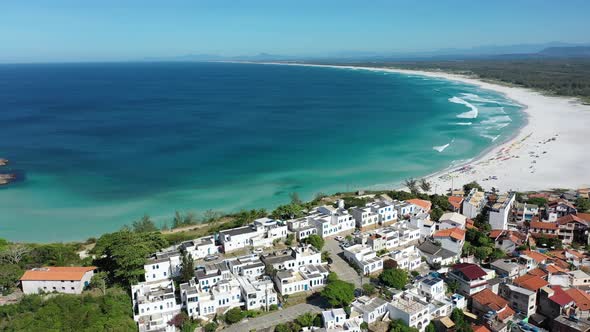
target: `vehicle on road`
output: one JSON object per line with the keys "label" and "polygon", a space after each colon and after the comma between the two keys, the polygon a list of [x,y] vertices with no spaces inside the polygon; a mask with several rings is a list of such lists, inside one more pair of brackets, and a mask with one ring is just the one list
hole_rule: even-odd
{"label": "vehicle on road", "polygon": [[207,261],[211,261],[215,260],[219,258],[219,256],[215,255],[209,255],[205,257],[204,260]]}
{"label": "vehicle on road", "polygon": [[257,248],[253,250],[253,253],[257,254],[261,254],[263,253],[263,249],[261,248]]}
{"label": "vehicle on road", "polygon": [[335,239],[336,241],[340,242],[344,240],[344,237],[340,236],[336,236]]}

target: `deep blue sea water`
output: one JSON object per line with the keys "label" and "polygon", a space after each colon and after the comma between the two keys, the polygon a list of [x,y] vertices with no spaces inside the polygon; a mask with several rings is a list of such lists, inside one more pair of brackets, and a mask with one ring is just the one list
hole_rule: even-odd
{"label": "deep blue sea water", "polygon": [[19,171],[24,180],[0,188],[0,237],[16,240],[47,241],[77,240],[115,230],[147,213],[159,222],[169,221],[176,210],[201,212],[211,209],[229,212],[245,208],[270,208],[289,201],[289,193],[296,192],[307,200],[319,192],[327,193],[373,187],[391,187],[406,178],[423,176],[477,155],[490,146],[510,136],[524,121],[520,107],[501,95],[472,86],[438,79],[362,70],[291,66],[215,63],[122,63],[102,64],[0,65],[0,158],[9,158],[11,163],[0,171]]}

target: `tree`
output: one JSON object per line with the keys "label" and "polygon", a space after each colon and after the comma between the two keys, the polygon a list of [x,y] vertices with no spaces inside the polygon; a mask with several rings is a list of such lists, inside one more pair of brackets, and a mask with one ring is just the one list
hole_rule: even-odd
{"label": "tree", "polygon": [[9,264],[18,264],[31,252],[31,248],[29,246],[22,244],[14,244],[9,246],[2,252],[0,254],[1,261],[3,261]]}
{"label": "tree", "polygon": [[103,271],[99,272],[98,272],[93,275],[90,282],[89,287],[93,289],[98,289],[103,293],[101,294],[106,295],[106,292],[108,276],[107,272]]}
{"label": "tree", "polygon": [[155,224],[150,218],[147,214],[142,217],[142,218],[138,220],[133,222],[132,227],[134,232],[140,233],[147,232],[153,232],[158,231],[158,229]]}
{"label": "tree", "polygon": [[465,193],[469,193],[473,188],[475,188],[479,191],[483,191],[483,188],[475,181],[473,181],[469,183],[463,185],[463,190]]}
{"label": "tree", "polygon": [[418,185],[417,180],[413,178],[409,178],[404,181],[405,186],[406,186],[412,195],[417,195],[418,193]]}
{"label": "tree", "polygon": [[361,330],[365,331],[369,329],[369,326],[367,322],[363,321],[360,325]]}
{"label": "tree", "polygon": [[420,189],[424,192],[426,193],[430,191],[432,186],[431,187],[431,183],[426,180],[424,178],[420,180],[419,185]]}
{"label": "tree", "polygon": [[328,284],[321,293],[321,296],[327,300],[329,304],[333,307],[341,307],[348,306],[355,298],[354,292],[355,288],[353,284],[340,280],[332,280],[333,281],[328,281]]}
{"label": "tree", "polygon": [[289,233],[291,234],[288,234],[286,238],[284,243],[288,246],[292,245],[293,242],[295,238],[293,233]]}
{"label": "tree", "polygon": [[238,322],[242,320],[245,316],[244,312],[240,309],[240,308],[237,307],[233,308],[228,311],[227,312],[224,317],[225,322],[229,324],[233,324]]}
{"label": "tree", "polygon": [[309,243],[319,251],[321,251],[325,243],[325,240],[320,236],[316,234],[312,234],[306,239],[308,244]]}
{"label": "tree", "polygon": [[362,285],[363,293],[364,291],[365,295],[369,295],[369,296],[374,294],[376,289],[376,288],[373,284],[369,283],[367,283]]}
{"label": "tree", "polygon": [[323,251],[321,254],[321,258],[322,262],[327,262],[329,261],[331,256],[330,252],[326,251]]}
{"label": "tree", "polygon": [[403,289],[408,282],[408,275],[406,271],[401,269],[393,268],[395,269],[387,269],[383,271],[379,277],[380,281],[386,285],[398,289]]}
{"label": "tree", "polygon": [[575,202],[576,210],[577,208],[578,212],[588,212],[590,209],[590,200],[586,198],[580,197],[578,197]]}
{"label": "tree", "polygon": [[4,294],[4,295],[8,294],[16,287],[17,283],[22,275],[23,271],[19,265],[13,264],[5,264],[0,266],[0,293]]}
{"label": "tree", "polygon": [[303,202],[302,201],[300,198],[299,194],[297,192],[293,192],[289,194],[289,196],[291,200],[291,204],[300,205],[302,205]]}
{"label": "tree", "polygon": [[457,291],[459,287],[459,285],[457,281],[456,280],[452,280],[447,283],[447,291],[450,293],[455,294]]}
{"label": "tree", "polygon": [[313,326],[314,321],[317,315],[310,312],[307,312],[297,317],[296,321],[300,326],[305,327],[309,327]]}
{"label": "tree", "polygon": [[543,207],[544,206],[548,203],[547,199],[546,199],[542,197],[532,197],[527,200],[527,203],[530,204],[535,205],[539,207]]}
{"label": "tree", "polygon": [[425,332],[436,332],[436,329],[432,321],[426,326]]}
{"label": "tree", "polygon": [[108,271],[110,280],[117,282],[125,286],[138,282],[144,274],[144,265],[148,256],[167,246],[168,242],[161,234],[156,232],[148,233],[136,233],[126,229],[116,232],[102,235],[97,241],[96,245],[91,252],[97,255],[98,259],[95,260],[96,265],[104,271]]}
{"label": "tree", "polygon": [[216,331],[218,326],[217,323],[213,322],[210,322],[204,326],[204,331],[207,332],[214,332]]}
{"label": "tree", "polygon": [[431,219],[437,221],[441,218],[444,213],[444,211],[439,207],[437,206],[433,208],[430,213]]}
{"label": "tree", "polygon": [[168,323],[168,325],[173,326],[180,329],[185,323],[185,322],[191,320],[185,312],[180,312],[180,313],[174,316]]}
{"label": "tree", "polygon": [[389,332],[419,332],[419,330],[415,328],[407,326],[402,320],[398,319],[396,320],[392,320],[390,323],[389,328]]}
{"label": "tree", "polygon": [[187,254],[185,250],[184,249],[181,253],[181,271],[179,279],[181,283],[185,283],[190,281],[194,276],[194,261],[191,254]]}
{"label": "tree", "polygon": [[301,205],[290,203],[292,204],[282,205],[276,208],[271,214],[271,216],[275,219],[291,219],[303,216],[303,208]]}
{"label": "tree", "polygon": [[474,256],[479,260],[482,261],[489,257],[493,252],[493,248],[489,247],[485,246],[487,247],[479,247],[475,248],[475,252]]}

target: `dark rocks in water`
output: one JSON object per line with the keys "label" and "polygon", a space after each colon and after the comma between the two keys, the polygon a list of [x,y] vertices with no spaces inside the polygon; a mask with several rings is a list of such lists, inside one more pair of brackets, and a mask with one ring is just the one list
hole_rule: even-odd
{"label": "dark rocks in water", "polygon": [[14,183],[23,182],[25,181],[26,175],[24,171],[22,170],[12,170],[8,171],[0,171],[0,186],[2,186]]}

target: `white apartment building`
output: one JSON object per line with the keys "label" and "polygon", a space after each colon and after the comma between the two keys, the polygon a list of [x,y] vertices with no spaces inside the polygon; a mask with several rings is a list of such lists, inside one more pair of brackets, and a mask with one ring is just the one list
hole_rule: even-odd
{"label": "white apartment building", "polygon": [[344,207],[344,202],[339,200],[339,207],[335,208],[327,205],[318,207],[316,213],[311,216],[314,223],[317,229],[317,234],[323,237],[328,237],[335,236],[343,232],[350,231],[355,229],[355,222],[353,216],[349,214],[347,210]]}
{"label": "white apartment building", "polygon": [[489,224],[491,225],[491,229],[502,229],[504,230],[508,228],[509,217],[516,197],[514,193],[509,193],[504,195],[500,195],[497,200],[489,210]]}
{"label": "white apartment building", "polygon": [[346,318],[346,312],[341,308],[334,308],[326,311],[322,311],[322,319],[324,328],[329,329],[343,329]]}
{"label": "white apartment building", "polygon": [[264,235],[264,227],[257,227],[253,225],[249,225],[237,228],[220,231],[218,237],[219,241],[223,247],[224,252],[229,252],[237,250],[251,246],[253,238],[262,238]]}
{"label": "white apartment building", "polygon": [[210,255],[218,254],[219,251],[216,245],[214,236],[207,236],[204,237],[184,242],[177,248],[180,250],[184,250],[188,254],[195,260],[202,259]]}
{"label": "white apartment building", "polygon": [[236,279],[240,285],[242,293],[242,299],[245,304],[245,310],[252,310],[261,309],[268,310],[271,305],[278,304],[278,297],[276,291],[275,291],[273,282],[270,277],[266,276],[254,279],[242,276],[235,276]]}
{"label": "white apartment building", "polygon": [[133,318],[138,323],[139,331],[161,331],[174,332],[176,327],[167,324],[173,317],[181,312],[182,305],[176,302],[174,282],[170,280],[145,282],[136,285],[132,285],[131,291],[133,306]]}
{"label": "white apartment building", "polygon": [[195,275],[195,279],[198,284],[200,289],[206,291],[215,286],[222,280],[227,280],[232,278],[229,268],[225,264],[221,263],[216,263],[214,264],[210,264],[196,270]]}
{"label": "white apartment building", "polygon": [[430,219],[430,215],[427,213],[420,213],[415,215],[410,218],[410,225],[415,228],[419,229],[421,238],[427,238],[433,235],[436,229],[436,224]]}
{"label": "white apartment building", "polygon": [[466,221],[467,217],[461,214],[454,212],[447,212],[442,215],[439,219],[438,229],[441,230],[452,228],[456,228],[465,229],[466,225]]}
{"label": "white apartment building", "polygon": [[40,292],[56,292],[68,294],[80,294],[84,288],[88,286],[97,267],[52,267],[34,268],[26,271],[20,279],[21,286],[24,294],[36,294]]}
{"label": "white apartment building", "polygon": [[474,187],[463,202],[462,209],[463,214],[467,217],[472,219],[476,217],[482,210],[486,204],[487,200],[484,193],[479,191]]}
{"label": "white apartment building", "polygon": [[288,220],[287,223],[288,230],[293,233],[298,241],[302,240],[309,237],[310,235],[317,234],[317,229],[314,222],[310,218],[306,217],[296,219]]}
{"label": "white apartment building", "polygon": [[223,312],[235,307],[240,307],[245,304],[242,298],[242,291],[239,282],[235,279],[223,280],[219,281],[216,285],[206,290],[200,288],[200,285],[192,280],[186,283],[180,285],[182,301],[189,315],[194,318],[200,318],[213,315],[219,312]]}
{"label": "white apartment building", "polygon": [[355,220],[357,227],[362,231],[374,228],[378,226],[379,222],[379,214],[370,206],[366,206],[362,207],[354,207],[350,209],[352,215]]}
{"label": "white apartment building", "polygon": [[250,278],[257,278],[261,276],[265,273],[265,266],[258,255],[254,254],[250,254],[239,257],[230,259],[226,259],[224,262],[228,267],[230,272],[236,275],[243,276]]}
{"label": "white apartment building", "polygon": [[284,239],[289,235],[288,226],[281,221],[265,217],[254,220],[253,225],[258,229],[263,229],[263,235],[259,237],[255,237],[251,239],[251,246],[256,247],[269,247],[273,245],[273,241],[280,239]]}
{"label": "white apartment building", "polygon": [[178,276],[181,269],[181,255],[176,249],[171,251],[161,252],[156,253],[151,257],[149,258],[144,266],[144,274],[146,282],[165,280]]}
{"label": "white apartment building", "polygon": [[420,253],[416,249],[416,247],[412,245],[401,249],[390,252],[389,256],[397,263],[398,268],[410,271],[414,270],[420,267],[422,263],[422,259]]}
{"label": "white apartment building", "polygon": [[307,265],[294,269],[276,271],[275,282],[276,286],[281,295],[288,295],[300,292],[314,290],[325,286],[327,277],[329,272],[323,265]]}
{"label": "white apartment building", "polygon": [[433,300],[442,301],[445,297],[445,285],[443,280],[439,278],[431,276],[426,276],[419,280],[418,285],[418,293],[421,295]]}
{"label": "white apartment building", "polygon": [[313,264],[314,265],[322,265],[321,256],[321,252],[310,245],[302,245],[304,246],[293,247],[286,251],[281,253],[275,253],[261,257],[265,265],[271,265],[276,270],[296,269],[301,266]]}
{"label": "white apartment building", "polygon": [[488,284],[487,280],[488,276],[487,272],[478,265],[469,263],[460,263],[453,266],[451,270],[447,274],[447,279],[450,281],[456,281],[458,284],[458,293],[465,296],[471,296],[485,289]]}
{"label": "white apartment building", "polygon": [[376,252],[368,245],[357,244],[344,249],[344,256],[351,262],[358,266],[365,275],[374,273],[383,270],[383,259],[377,256]]}
{"label": "white apartment building", "polygon": [[371,208],[375,212],[379,215],[379,222],[381,226],[385,226],[395,222],[398,218],[398,212],[395,208],[394,204],[383,200],[379,200],[370,204]]}
{"label": "white apartment building", "polygon": [[359,314],[363,321],[367,323],[367,324],[371,324],[378,320],[381,320],[387,313],[387,308],[388,302],[383,299],[379,297],[369,298],[371,297],[363,296],[358,298],[353,302],[351,304],[351,311]]}
{"label": "white apartment building", "polygon": [[397,212],[398,217],[400,218],[413,215],[418,212],[418,207],[415,205],[405,201],[400,201],[396,200],[392,202]]}
{"label": "white apartment building", "polygon": [[462,253],[462,249],[464,245],[466,232],[462,229],[458,228],[451,228],[447,229],[440,230],[434,233],[433,238],[436,241],[440,243],[442,248],[460,254]]}
{"label": "white apartment building", "polygon": [[399,319],[409,326],[417,329],[422,332],[424,332],[426,327],[430,322],[430,315],[428,306],[410,297],[405,298],[403,297],[395,297],[388,305],[389,316],[392,320]]}

